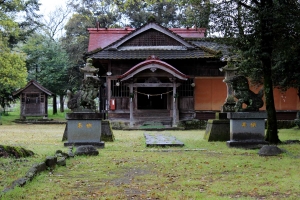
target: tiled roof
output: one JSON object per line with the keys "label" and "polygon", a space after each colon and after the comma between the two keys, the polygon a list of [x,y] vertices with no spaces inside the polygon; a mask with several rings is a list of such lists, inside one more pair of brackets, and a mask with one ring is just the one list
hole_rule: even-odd
{"label": "tiled roof", "polygon": [[90,58],[99,59],[112,59],[116,60],[121,59],[140,59],[144,60],[148,58],[149,56],[154,55],[158,57],[163,60],[168,59],[188,59],[209,58],[214,58],[217,56],[213,54],[205,51],[201,49],[191,50],[141,50],[137,49],[139,50],[130,50],[116,51],[112,51],[104,50],[96,53],[90,56]]}
{"label": "tiled roof", "polygon": [[[184,38],[168,29],[159,25],[155,23],[149,23],[129,33],[118,40],[112,43],[103,49],[99,49],[85,53],[86,57],[97,59],[110,59],[114,60],[133,59],[140,59],[144,60],[153,55],[157,56],[161,59],[165,60],[170,59],[189,59],[212,58],[220,58],[225,48],[216,42],[207,41],[203,38]],[[121,46],[124,42],[147,30],[152,29],[150,28],[154,28],[158,31],[162,32],[170,37],[180,42],[183,46]]]}
{"label": "tiled roof", "polygon": [[209,41],[209,38],[205,39],[205,38],[201,39],[196,39],[188,40],[188,41],[201,48],[205,47],[208,51],[209,50],[213,51],[217,53],[222,53],[222,55],[227,55],[228,53],[228,46],[225,45],[214,41]]}
{"label": "tiled roof", "polygon": [[162,26],[154,22],[149,22],[151,23],[146,23],[146,24],[138,28],[124,36],[118,40],[107,46],[105,49],[116,48],[120,45],[125,41],[132,38],[133,37],[140,33],[153,28],[157,30],[158,31],[162,32],[167,35],[177,40],[184,45],[190,48],[193,48],[193,44],[190,43],[184,39],[184,38],[168,29],[168,28]]}

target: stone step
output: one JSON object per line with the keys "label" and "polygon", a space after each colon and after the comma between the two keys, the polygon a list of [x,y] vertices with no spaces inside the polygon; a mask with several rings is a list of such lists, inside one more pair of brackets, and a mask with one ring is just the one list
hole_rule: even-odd
{"label": "stone step", "polygon": [[161,118],[170,117],[170,113],[134,113],[134,117],[148,117],[157,118]]}
{"label": "stone step", "polygon": [[165,126],[171,126],[172,124],[172,118],[168,117],[170,118],[135,118],[135,124],[138,125],[136,126],[141,125],[145,123],[151,122],[156,123],[160,123]]}

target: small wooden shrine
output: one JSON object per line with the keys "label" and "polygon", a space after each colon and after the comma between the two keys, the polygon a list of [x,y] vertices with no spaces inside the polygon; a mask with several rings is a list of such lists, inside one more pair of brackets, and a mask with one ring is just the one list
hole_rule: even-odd
{"label": "small wooden shrine", "polygon": [[48,96],[50,96],[54,94],[34,80],[30,80],[25,87],[13,93],[13,97],[14,96],[20,95],[20,119],[24,119],[28,116],[40,116],[47,117],[48,115]]}

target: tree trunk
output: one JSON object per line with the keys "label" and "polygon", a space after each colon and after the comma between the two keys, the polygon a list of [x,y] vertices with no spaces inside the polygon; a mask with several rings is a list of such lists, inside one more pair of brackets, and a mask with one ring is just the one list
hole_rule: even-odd
{"label": "tree trunk", "polygon": [[267,115],[267,127],[266,140],[272,144],[276,144],[280,142],[278,135],[277,122],[276,111],[274,101],[273,91],[272,72],[272,62],[273,42],[274,32],[272,25],[274,18],[272,13],[273,5],[272,0],[261,0],[261,14],[260,12],[261,20],[261,43],[260,41],[261,49],[261,59],[263,70],[265,99]]}
{"label": "tree trunk", "polygon": [[272,82],[271,73],[268,73],[266,72],[271,70],[267,70],[268,66],[264,66],[265,70],[264,75],[264,83],[265,99],[267,115],[267,126],[266,141],[267,141],[272,144],[276,144],[280,143],[280,141],[278,135],[277,122],[276,111],[274,101],[273,90],[273,86]]}
{"label": "tree trunk", "polygon": [[64,96],[62,95],[60,95],[60,112],[64,112]]}
{"label": "tree trunk", "polygon": [[53,115],[57,114],[57,106],[56,95],[53,95]]}

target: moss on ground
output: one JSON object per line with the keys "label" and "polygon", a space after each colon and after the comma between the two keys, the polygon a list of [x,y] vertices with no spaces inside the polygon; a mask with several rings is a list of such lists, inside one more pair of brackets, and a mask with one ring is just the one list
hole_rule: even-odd
{"label": "moss on ground", "polygon": [[23,148],[21,147],[16,147],[10,146],[0,145],[0,157],[16,157],[14,158],[28,157],[34,155],[34,152],[31,151]]}

